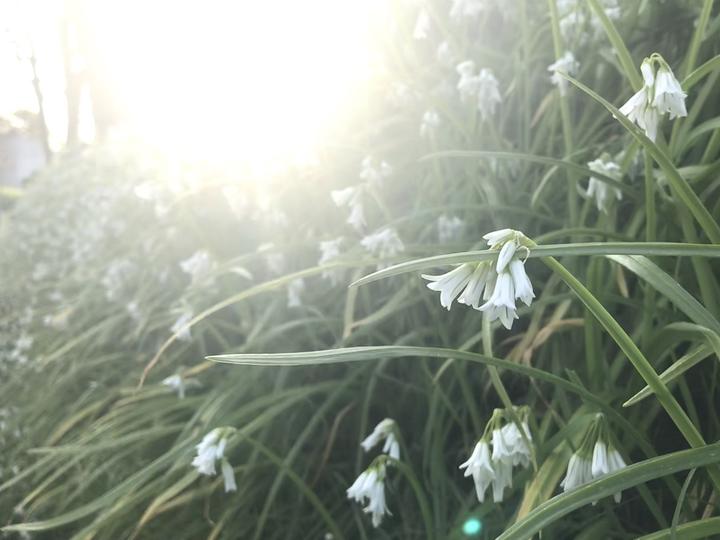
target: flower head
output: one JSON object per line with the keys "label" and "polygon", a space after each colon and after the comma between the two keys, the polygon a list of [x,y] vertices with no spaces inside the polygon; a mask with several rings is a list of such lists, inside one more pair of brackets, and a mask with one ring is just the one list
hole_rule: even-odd
{"label": "flower head", "polygon": [[[584,195],[595,199],[598,210],[607,213],[613,196],[618,200],[622,200],[622,192],[617,188],[611,187],[605,182],[595,177],[590,176],[588,187]],[[621,170],[618,164],[610,160],[608,156],[605,154],[599,158],[588,163],[588,167],[592,170],[596,172],[620,181],[621,175]]]}
{"label": "flower head", "polygon": [[561,73],[571,75],[575,74],[579,68],[579,64],[576,60],[572,52],[566,51],[565,53],[547,68],[552,74],[550,78],[552,83],[557,86],[561,96],[565,95],[567,91],[567,80],[559,74]]}
{"label": "flower head", "polygon": [[333,200],[338,207],[346,206],[350,209],[350,213],[346,222],[358,231],[362,231],[366,225],[364,213],[363,196],[364,186],[353,186],[340,190],[335,190],[330,193]]}
{"label": "flower head", "polygon": [[480,440],[476,445],[468,460],[461,464],[458,468],[465,469],[464,477],[467,477],[472,475],[476,490],[477,497],[480,503],[484,502],[485,492],[487,488],[495,478],[496,474],[491,461],[489,444],[485,440]]}
{"label": "flower head", "polygon": [[188,310],[182,313],[174,323],[170,329],[172,333],[176,335],[178,340],[185,341],[191,341],[191,336],[189,324],[193,317],[193,312]]}
{"label": "flower head", "polygon": [[384,460],[377,460],[361,473],[350,487],[346,491],[348,498],[364,505],[366,500],[368,505],[364,508],[364,512],[372,514],[372,520],[373,526],[377,528],[380,525],[385,514],[389,514],[385,499],[384,484],[386,473],[386,466]]}
{"label": "flower head", "polygon": [[223,477],[226,492],[235,491],[237,488],[232,467],[224,456],[224,452],[230,435],[234,432],[234,428],[223,427],[221,428],[216,428],[207,433],[196,447],[196,455],[192,462],[192,466],[196,468],[199,473],[204,475],[213,476],[217,473],[215,466],[217,461],[221,461],[221,470]]}
{"label": "flower head", "polygon": [[305,282],[303,278],[296,278],[289,283],[287,289],[287,307],[298,307],[302,305],[302,301],[301,296],[305,289]]}
{"label": "flower head", "polygon": [[421,123],[420,128],[420,136],[424,138],[431,137],[434,133],[440,123],[440,118],[438,114],[435,110],[428,110],[423,114]]}
{"label": "flower head", "polygon": [[437,221],[438,240],[442,243],[446,243],[456,239],[461,235],[465,227],[465,223],[463,220],[456,216],[449,217],[445,215],[441,215]]}
{"label": "flower head", "polygon": [[[365,237],[360,242],[364,248],[377,258],[384,259],[392,258],[405,249],[403,243],[394,228],[387,227]],[[378,269],[384,268],[387,263],[379,263]]]}
{"label": "flower head", "polygon": [[365,438],[361,443],[362,448],[366,453],[383,440],[386,440],[382,451],[394,459],[398,460],[400,456],[399,445],[396,435],[397,426],[395,421],[388,417],[377,424],[372,433]]}

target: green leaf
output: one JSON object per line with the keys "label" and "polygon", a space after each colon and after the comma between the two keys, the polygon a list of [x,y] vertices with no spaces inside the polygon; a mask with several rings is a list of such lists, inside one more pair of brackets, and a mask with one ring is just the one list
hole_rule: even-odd
{"label": "green leaf", "polygon": [[677,452],[643,461],[602,477],[583,486],[559,495],[540,505],[524,518],[511,526],[500,535],[496,540],[528,540],[544,528],[575,510],[602,498],[649,481],[684,470],[705,466],[720,461],[720,442],[706,446]]}
{"label": "green leaf", "polygon": [[[692,540],[716,537],[720,534],[720,517],[714,517],[690,522],[678,526],[675,531],[677,540]],[[672,540],[672,530],[669,528],[654,533],[637,538],[637,540]]]}
{"label": "green leaf", "polygon": [[[583,243],[546,245],[529,248],[527,254],[528,258],[559,256],[599,255],[605,256],[618,254],[660,256],[685,256],[720,257],[720,245],[672,243],[668,242],[593,242]],[[423,258],[398,264],[370,274],[351,284],[351,286],[359,286],[392,276],[441,266],[474,262],[491,259],[497,255],[497,250],[484,250],[454,253]]]}

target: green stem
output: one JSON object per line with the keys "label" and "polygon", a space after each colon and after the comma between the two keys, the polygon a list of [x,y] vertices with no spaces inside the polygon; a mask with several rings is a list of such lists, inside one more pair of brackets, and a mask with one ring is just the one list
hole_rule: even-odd
{"label": "green stem", "polygon": [[703,6],[702,10],[689,47],[684,68],[684,76],[686,77],[691,73],[695,66],[698,54],[706,29],[711,13],[713,4],[713,0],[705,0]]}
{"label": "green stem", "polygon": [[[591,312],[617,344],[649,387],[653,390],[661,404],[690,445],[695,448],[707,445],[702,436],[648,361],[629,336],[605,308],[565,267],[551,256],[543,260],[547,266],[559,275]],[[716,466],[708,467],[708,472],[717,491],[720,491],[720,469]]]}

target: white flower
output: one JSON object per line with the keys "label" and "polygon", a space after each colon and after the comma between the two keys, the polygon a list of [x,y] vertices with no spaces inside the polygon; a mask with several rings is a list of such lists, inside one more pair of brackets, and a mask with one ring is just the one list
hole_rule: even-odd
{"label": "white flower", "polygon": [[420,136],[425,138],[431,136],[436,130],[440,123],[440,118],[438,114],[435,110],[427,110],[423,115],[420,127]]}
{"label": "white flower", "polygon": [[491,295],[487,302],[478,308],[485,313],[491,322],[499,318],[501,322],[508,330],[512,328],[513,320],[519,318],[516,312],[515,297],[515,291],[513,278],[509,272],[503,272],[498,275]]}
{"label": "white flower", "polygon": [[399,459],[399,445],[395,434],[396,424],[394,420],[387,418],[377,424],[372,433],[361,442],[361,446],[366,453],[377,445],[381,440],[386,440],[382,451],[394,459]]}
{"label": "white flower", "polygon": [[372,520],[373,526],[377,528],[380,524],[385,514],[389,514],[385,500],[384,483],[386,471],[384,463],[380,463],[375,465],[371,465],[368,469],[362,472],[346,492],[349,499],[353,499],[363,505],[367,499],[368,503],[363,512],[372,514]]}
{"label": "white flower", "polygon": [[426,285],[429,289],[440,292],[440,301],[442,306],[449,310],[453,302],[468,283],[474,271],[473,264],[465,263],[445,274],[436,276],[422,273],[421,277],[431,282]]}
{"label": "white flower", "polygon": [[305,289],[305,281],[301,278],[296,278],[289,283],[287,289],[287,307],[298,307],[302,305],[301,295]]}
{"label": "white flower", "polygon": [[460,76],[460,79],[457,85],[457,88],[463,101],[467,101],[477,94],[478,81],[474,74],[475,68],[475,63],[471,60],[466,60],[456,66],[456,70]]}
{"label": "white flower", "polygon": [[519,298],[529,307],[532,301],[535,296],[531,282],[525,271],[524,263],[515,257],[509,264],[510,273],[512,278],[515,292],[515,299]]}
{"label": "white flower", "polygon": [[333,200],[338,207],[347,205],[350,209],[350,213],[347,222],[357,230],[362,231],[366,224],[364,214],[364,209],[362,200],[363,194],[363,186],[349,187],[342,190],[336,190],[331,192],[331,196]]}
{"label": "white flower", "polygon": [[491,248],[498,244],[504,243],[515,236],[515,231],[511,229],[507,228],[506,229],[502,229],[485,234],[483,237]]}
{"label": "white flower", "polygon": [[178,393],[178,397],[182,400],[185,396],[185,385],[182,376],[178,374],[174,374],[162,380],[161,384],[170,388]]}
{"label": "white flower", "polygon": [[478,16],[486,7],[485,4],[487,0],[453,0],[450,15],[453,19],[470,18]]}
{"label": "white flower", "polygon": [[426,9],[422,8],[419,13],[416,22],[413,33],[413,38],[417,40],[422,40],[427,39],[430,28],[430,23],[431,23],[429,15]]}
{"label": "white flower", "polygon": [[[340,237],[333,240],[323,241],[320,242],[319,247],[321,255],[317,265],[323,265],[328,263],[340,255],[340,246],[344,238]],[[325,279],[329,279],[333,285],[337,285],[342,276],[342,271],[338,269],[324,270],[321,276]]]}
{"label": "white flower", "polygon": [[592,480],[592,465],[591,461],[574,453],[569,460],[566,476],[560,484],[564,491],[567,491],[584,484]]}
{"label": "white flower", "polygon": [[685,102],[687,95],[682,89],[680,84],[669,67],[663,62],[658,69],[655,82],[654,95],[652,105],[662,113],[669,113],[670,119],[687,116],[687,112]]}
{"label": "white flower", "polygon": [[493,461],[495,476],[492,483],[493,491],[493,498],[494,502],[502,502],[505,488],[512,487],[512,463],[501,461]]}
{"label": "white flower", "polygon": [[368,156],[361,161],[361,170],[359,177],[366,182],[373,185],[380,185],[383,181],[391,176],[393,171],[392,167],[385,161],[381,161],[378,166],[376,166],[372,157]]}
{"label": "white flower", "polygon": [[[617,450],[611,447],[609,450],[605,442],[598,440],[595,444],[593,451],[591,466],[591,473],[593,478],[597,478],[603,475],[611,473],[626,467],[626,464]],[[613,495],[615,500],[618,504],[621,499],[621,491]]]}
{"label": "white flower", "polygon": [[172,333],[176,335],[177,339],[188,342],[191,341],[190,325],[189,327],[188,324],[193,318],[193,313],[190,311],[186,311],[181,314],[175,322],[170,329]]}
{"label": "white flower", "polygon": [[477,310],[480,310],[480,304],[484,292],[490,281],[491,277],[495,280],[495,274],[489,264],[485,263],[479,263],[476,267],[469,279],[465,288],[458,298],[459,303],[470,306]]}
{"label": "white flower", "polygon": [[204,436],[203,440],[196,447],[196,455],[192,462],[192,466],[194,466],[200,474],[211,476],[216,475],[216,470],[215,466],[217,461],[221,461],[221,470],[224,481],[225,492],[236,491],[237,487],[232,467],[224,456],[224,451],[227,444],[230,428],[215,428]]}
{"label": "white flower", "polygon": [[499,90],[499,83],[490,69],[482,68],[477,78],[477,88],[478,108],[483,119],[487,119],[495,112],[496,106],[502,102],[502,97]]}
{"label": "white flower", "polygon": [[650,90],[644,86],[625,103],[619,110],[623,114],[631,121],[635,123],[644,130],[646,135],[653,141],[656,139],[658,126],[660,118],[660,112],[650,103]]}
{"label": "white flower", "polygon": [[[612,187],[603,181],[595,177],[590,177],[587,191],[583,194],[587,197],[591,197],[595,198],[597,209],[607,214],[612,194],[618,200],[622,200],[622,192],[617,188]],[[612,161],[606,161],[602,157],[588,163],[588,167],[592,170],[620,181],[621,175],[621,169],[619,165]]]}
{"label": "white flower", "polygon": [[[370,235],[364,237],[360,242],[363,247],[374,256],[381,259],[386,259],[394,257],[405,249],[403,244],[394,228],[387,227]],[[388,265],[385,263],[380,263],[377,268],[382,269]]]}
{"label": "white flower", "polygon": [[190,257],[179,263],[182,270],[183,271],[191,276],[193,282],[197,282],[211,270],[213,266],[213,262],[209,253],[207,250],[199,250]]}
{"label": "white flower", "polygon": [[530,432],[527,422],[522,422],[521,425],[527,439],[527,444],[515,423],[508,423],[501,428],[494,430],[492,435],[493,449],[492,457],[494,462],[499,462],[508,463],[513,466],[522,465],[524,468],[528,466],[532,457],[532,451],[528,444],[532,442],[532,438]]}
{"label": "white flower", "polygon": [[225,493],[233,491],[231,492],[237,491],[237,486],[233,469],[229,462],[224,458],[221,463],[221,471],[223,476]]}
{"label": "white flower", "polygon": [[495,472],[490,459],[490,451],[488,443],[482,439],[476,445],[469,459],[459,466],[460,469],[466,468],[464,475],[466,477],[472,475],[475,486],[477,496],[480,503],[484,503],[485,492],[487,488],[495,478]]}
{"label": "white flower", "polygon": [[576,60],[572,52],[566,51],[563,55],[547,68],[552,73],[551,78],[551,82],[557,86],[561,96],[565,96],[567,89],[567,80],[558,73],[563,73],[569,75],[575,74],[579,68],[579,64]]}
{"label": "white flower", "polygon": [[456,239],[461,235],[465,227],[465,222],[456,216],[450,217],[443,215],[441,215],[437,220],[438,240],[442,243],[446,243]]}

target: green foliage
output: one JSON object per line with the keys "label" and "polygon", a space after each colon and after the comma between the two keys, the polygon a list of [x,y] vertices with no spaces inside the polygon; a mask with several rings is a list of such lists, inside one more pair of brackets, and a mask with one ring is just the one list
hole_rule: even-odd
{"label": "green foliage", "polygon": [[[368,107],[349,122],[315,167],[289,167],[256,181],[246,171],[220,172],[196,164],[175,163],[133,147],[100,146],[63,154],[13,198],[0,230],[0,515],[6,537],[132,539],[464,538],[463,525],[481,523],[480,538],[629,538],[700,538],[720,535],[717,511],[720,420],[717,413],[720,328],[719,244],[720,95],[720,14],[711,1],[619,2],[620,18],[605,14],[608,2],[490,2],[476,17],[450,18],[450,1],[423,2],[431,23],[427,39],[412,38],[419,4],[398,1],[384,37],[387,79],[368,91]],[[498,250],[486,249],[481,235],[504,227],[520,230],[535,242],[522,254],[537,297],[508,331],[467,306],[455,304],[447,312],[419,276],[419,270],[492,260]],[[502,502],[478,501],[471,481],[459,472],[496,408],[505,407],[512,422],[518,421],[508,403],[529,408],[533,466],[517,469]],[[654,142],[617,110],[641,85],[640,60],[660,52],[688,91],[688,117],[664,121]],[[387,467],[386,496],[390,513],[377,529],[345,492],[378,452],[365,454],[358,444],[387,416],[397,421],[401,458]],[[563,494],[559,484],[590,417],[603,412],[629,465]],[[238,490],[225,494],[222,477],[202,476],[190,465],[203,435],[223,425],[237,428],[224,454],[234,468]],[[501,101],[489,115],[459,97],[455,65],[469,58],[498,78]],[[334,205],[330,191],[360,186],[366,225],[359,231],[347,222],[348,207]],[[563,95],[552,85],[546,68],[569,49],[581,65]],[[370,234],[393,229],[404,245],[383,253],[367,249]],[[590,175],[613,195],[607,214],[585,193]],[[598,172],[587,165],[605,153],[618,163],[619,174]],[[429,109],[437,112],[440,122],[420,137],[421,118]],[[184,398],[162,382],[173,374],[183,377]],[[323,258],[320,243],[339,239],[337,256]],[[381,180],[358,179],[364,157]],[[619,505],[608,496],[626,490]],[[463,225],[447,232],[452,217]]]}

